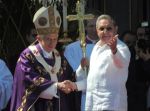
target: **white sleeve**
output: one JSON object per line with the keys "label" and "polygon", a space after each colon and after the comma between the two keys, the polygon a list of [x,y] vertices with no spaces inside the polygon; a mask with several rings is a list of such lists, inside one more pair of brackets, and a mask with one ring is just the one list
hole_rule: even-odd
{"label": "white sleeve", "polygon": [[86,80],[87,76],[86,73],[82,68],[80,64],[78,68],[76,71],[76,76],[77,82],[75,82],[77,86],[79,92],[80,91],[85,91],[86,90],[86,86],[87,78]]}
{"label": "white sleeve", "polygon": [[56,95],[57,91],[57,83],[55,83],[49,87],[40,94],[40,98],[48,99],[52,99],[53,97],[60,98]]}
{"label": "white sleeve", "polygon": [[75,82],[77,86],[78,91],[85,91],[86,89],[86,85],[87,79],[83,79],[83,80]]}
{"label": "white sleeve", "polygon": [[116,54],[112,54],[113,61],[116,67],[121,68],[126,67],[124,66],[128,66],[130,59],[130,55],[131,57],[129,49],[127,48],[129,47],[124,46],[126,47],[123,47],[117,48],[117,50]]}

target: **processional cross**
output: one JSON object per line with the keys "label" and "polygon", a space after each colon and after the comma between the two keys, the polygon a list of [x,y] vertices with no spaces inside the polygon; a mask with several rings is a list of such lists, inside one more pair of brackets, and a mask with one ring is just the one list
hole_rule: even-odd
{"label": "processional cross", "polygon": [[[78,20],[79,30],[80,45],[82,49],[83,58],[84,57],[86,57],[86,46],[85,35],[84,20],[93,19],[94,17],[94,15],[92,14],[86,14],[85,16],[83,10],[82,12],[81,3],[78,1],[77,0],[76,6],[76,10],[77,14],[75,15],[68,15],[66,18],[70,21]],[[86,69],[85,67],[85,72],[87,72]]]}

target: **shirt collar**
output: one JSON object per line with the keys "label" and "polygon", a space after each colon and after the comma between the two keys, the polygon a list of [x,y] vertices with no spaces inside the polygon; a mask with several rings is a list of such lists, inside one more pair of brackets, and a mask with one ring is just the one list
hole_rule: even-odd
{"label": "shirt collar", "polygon": [[41,44],[39,44],[42,51],[44,57],[47,58],[52,58],[53,56],[52,55],[52,51],[50,52],[45,51]]}
{"label": "shirt collar", "polygon": [[92,40],[87,34],[86,39],[92,43],[93,44],[94,44],[99,40]]}

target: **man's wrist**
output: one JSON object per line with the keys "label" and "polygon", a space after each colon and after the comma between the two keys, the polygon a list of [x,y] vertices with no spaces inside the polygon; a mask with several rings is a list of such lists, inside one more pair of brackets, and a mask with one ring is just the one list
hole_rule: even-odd
{"label": "man's wrist", "polygon": [[62,90],[62,88],[61,83],[58,82],[56,83],[57,87],[58,90]]}
{"label": "man's wrist", "polygon": [[111,50],[113,54],[116,54],[117,52],[117,48],[116,48],[112,50]]}
{"label": "man's wrist", "polygon": [[73,86],[74,90],[77,91],[78,91],[77,85],[74,81]]}

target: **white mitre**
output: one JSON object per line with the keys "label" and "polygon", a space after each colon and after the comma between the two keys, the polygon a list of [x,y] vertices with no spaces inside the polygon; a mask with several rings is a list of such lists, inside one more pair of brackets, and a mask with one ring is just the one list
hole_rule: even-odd
{"label": "white mitre", "polygon": [[33,23],[34,23],[38,34],[41,35],[45,35],[53,33],[58,33],[59,31],[59,30],[61,23],[61,18],[59,13],[56,8],[57,7],[50,6],[48,7],[41,7],[35,14],[33,19]]}

